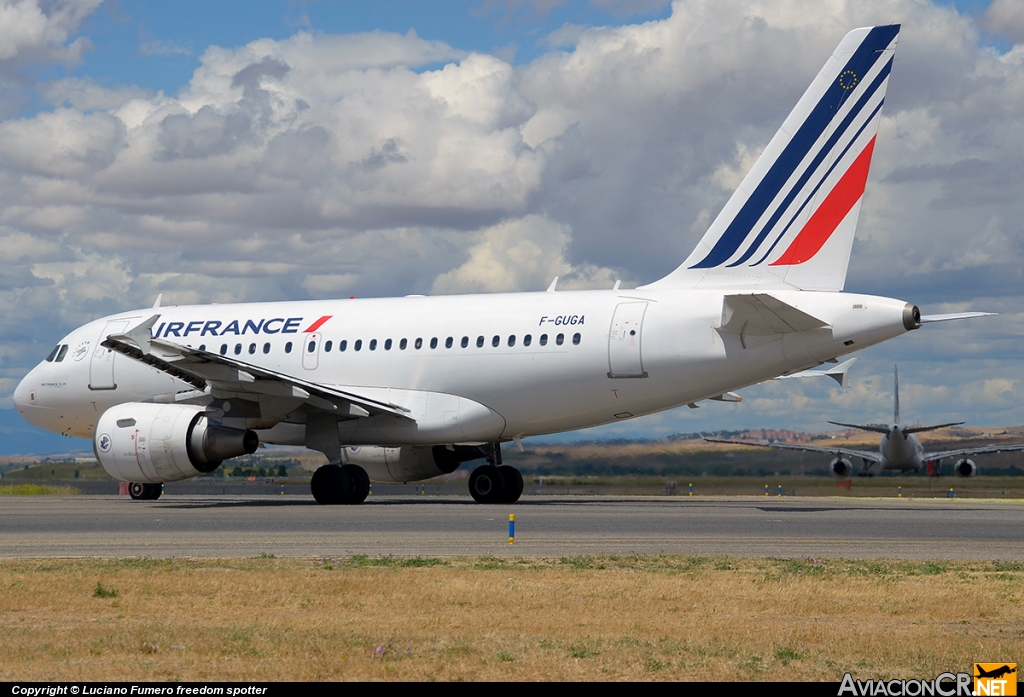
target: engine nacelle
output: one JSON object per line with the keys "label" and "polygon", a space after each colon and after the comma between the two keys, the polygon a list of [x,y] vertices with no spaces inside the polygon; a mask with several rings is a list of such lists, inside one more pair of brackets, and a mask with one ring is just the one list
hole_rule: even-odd
{"label": "engine nacelle", "polygon": [[979,472],[973,460],[964,458],[956,462],[954,467],[954,471],[957,477],[968,478],[976,475]]}
{"label": "engine nacelle", "polygon": [[852,477],[853,473],[853,467],[851,462],[845,458],[839,458],[837,457],[830,462],[830,470],[835,477],[842,479]]}
{"label": "engine nacelle", "polygon": [[406,446],[402,447],[354,446],[344,449],[345,463],[362,466],[372,481],[405,482],[422,480],[453,472],[464,462],[485,457],[487,453],[481,448],[470,446],[442,446]]}
{"label": "engine nacelle", "polygon": [[255,452],[260,441],[254,431],[229,428],[212,424],[201,406],[145,403],[125,403],[111,408],[102,414],[96,426],[93,444],[97,460],[110,475],[122,481],[158,483],[182,480],[214,471],[225,459]]}

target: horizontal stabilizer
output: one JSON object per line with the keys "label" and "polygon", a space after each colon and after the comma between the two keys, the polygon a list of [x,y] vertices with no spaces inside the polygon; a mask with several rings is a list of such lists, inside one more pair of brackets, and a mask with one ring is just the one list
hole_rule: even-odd
{"label": "horizontal stabilizer", "polygon": [[728,333],[752,335],[762,335],[781,334],[828,327],[827,323],[800,310],[768,294],[739,294],[725,296],[723,304],[722,317],[720,330]]}
{"label": "horizontal stabilizer", "polygon": [[845,423],[830,421],[828,423],[839,426],[872,432],[887,434],[891,433],[891,428],[882,426],[864,425],[860,425]]}
{"label": "horizontal stabilizer", "polygon": [[910,427],[902,429],[905,434],[911,434],[930,431],[963,424],[966,422],[952,422],[930,426],[926,426]]}
{"label": "horizontal stabilizer", "polygon": [[993,316],[999,313],[983,312],[964,312],[960,313],[955,313],[941,314],[922,316],[920,319],[921,324],[931,323],[979,317],[988,316]]}

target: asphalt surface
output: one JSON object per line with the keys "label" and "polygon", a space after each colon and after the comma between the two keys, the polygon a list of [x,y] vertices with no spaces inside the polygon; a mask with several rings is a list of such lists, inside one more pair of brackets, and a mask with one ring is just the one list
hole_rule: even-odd
{"label": "asphalt surface", "polygon": [[[467,496],[371,496],[364,505],[324,507],[300,496],[202,496],[169,494],[152,503],[117,496],[7,497],[0,501],[0,557],[247,557],[264,553],[290,557],[334,557],[353,554],[412,556],[559,556],[585,554],[670,554],[796,557],[805,556],[1024,560],[1024,503],[969,500],[852,499],[796,497],[580,497],[526,496],[514,505],[477,505]],[[515,514],[516,543],[508,542],[508,514]]]}

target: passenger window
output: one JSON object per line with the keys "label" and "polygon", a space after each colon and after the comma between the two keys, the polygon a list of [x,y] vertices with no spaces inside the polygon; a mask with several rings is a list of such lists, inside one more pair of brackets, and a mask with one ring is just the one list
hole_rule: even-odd
{"label": "passenger window", "polygon": [[227,344],[222,344],[222,345],[219,352],[222,356],[227,354],[228,347]]}
{"label": "passenger window", "polygon": [[453,337],[448,337],[445,342],[445,347],[448,349],[452,348],[453,344]]}
{"label": "passenger window", "polygon": [[532,342],[532,335],[528,334],[524,336],[523,343],[524,346],[530,346]]}
{"label": "passenger window", "polygon": [[323,349],[325,353],[330,352],[333,346],[333,342],[329,340],[325,342]]}
{"label": "passenger window", "polygon": [[431,339],[430,344],[430,348],[432,349],[436,349],[438,344],[438,339],[435,337]]}
{"label": "passenger window", "polygon": [[64,359],[68,351],[68,345],[61,345],[59,351],[55,360],[57,362],[62,362]]}
{"label": "passenger window", "polygon": [[417,349],[418,350],[422,348],[423,344],[423,342],[422,338],[417,338],[415,342],[415,349]]}
{"label": "passenger window", "polygon": [[310,340],[307,345],[307,353],[314,353],[316,349],[316,341],[314,340]]}
{"label": "passenger window", "polygon": [[374,339],[369,342],[369,350],[373,351],[376,350],[377,345],[377,341],[378,340]]}
{"label": "passenger window", "polygon": [[564,343],[564,334],[559,334],[557,335],[556,340],[556,344],[560,346]]}
{"label": "passenger window", "polygon": [[342,340],[339,344],[339,351],[341,352],[345,352],[347,348],[347,340]]}
{"label": "passenger window", "polygon": [[546,334],[542,334],[539,339],[539,342],[541,346],[546,346],[548,341],[548,337]]}
{"label": "passenger window", "polygon": [[469,340],[468,336],[464,336],[461,341],[461,347],[463,348],[467,348],[469,343]]}
{"label": "passenger window", "polygon": [[250,355],[256,353],[257,346],[256,343],[250,343],[249,347],[248,348],[248,352]]}
{"label": "passenger window", "polygon": [[405,350],[407,347],[407,339],[404,338],[400,340],[399,346],[400,350]]}
{"label": "passenger window", "polygon": [[204,344],[200,344],[199,349],[201,351],[206,351],[206,345]]}
{"label": "passenger window", "polygon": [[242,345],[239,343],[235,345],[234,350],[234,354],[236,355],[240,355],[242,350]]}
{"label": "passenger window", "polygon": [[479,348],[484,346],[484,344],[485,340],[483,336],[478,336],[476,343],[477,347]]}
{"label": "passenger window", "polygon": [[362,347],[362,340],[360,339],[361,340],[356,340],[353,345],[354,351],[360,351]]}
{"label": "passenger window", "polygon": [[392,347],[393,342],[390,338],[385,341],[384,345],[384,349],[389,351]]}
{"label": "passenger window", "polygon": [[263,346],[263,353],[268,355],[271,349],[271,345],[269,342],[265,342]]}
{"label": "passenger window", "polygon": [[510,347],[514,347],[516,342],[516,338],[515,335],[510,335],[508,338],[508,346]]}
{"label": "passenger window", "polygon": [[292,350],[293,346],[292,342],[288,341],[285,345],[284,349],[286,353],[290,354]]}
{"label": "passenger window", "polygon": [[45,359],[46,362],[53,362],[55,358],[61,347],[61,345],[56,345],[48,355]]}
{"label": "passenger window", "polygon": [[500,342],[500,336],[496,335],[495,334],[492,338],[492,347],[496,347],[499,346]]}
{"label": "passenger window", "polygon": [[581,341],[581,335],[580,333],[576,333],[573,337],[573,341],[572,339],[574,345],[579,345]]}

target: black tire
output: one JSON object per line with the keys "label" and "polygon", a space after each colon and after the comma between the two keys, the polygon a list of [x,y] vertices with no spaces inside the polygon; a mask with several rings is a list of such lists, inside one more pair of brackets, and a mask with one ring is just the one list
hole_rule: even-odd
{"label": "black tire", "polygon": [[370,481],[368,475],[362,467],[355,465],[344,465],[343,469],[349,481],[350,489],[349,494],[345,501],[346,504],[358,504],[363,502],[369,494],[370,488]]}
{"label": "black tire", "polygon": [[159,498],[162,493],[162,484],[155,484],[136,482],[129,482],[129,494],[133,500],[155,500]]}
{"label": "black tire", "polygon": [[501,503],[505,493],[505,480],[498,467],[491,465],[477,467],[472,473],[469,480],[469,492],[478,503]]}
{"label": "black tire", "polygon": [[524,483],[522,475],[516,468],[509,466],[502,466],[497,468],[504,480],[504,494],[501,503],[515,503],[520,497],[524,487]]}
{"label": "black tire", "polygon": [[341,465],[324,465],[316,470],[311,480],[311,492],[315,500],[322,505],[335,505],[344,503],[349,496],[349,479]]}

